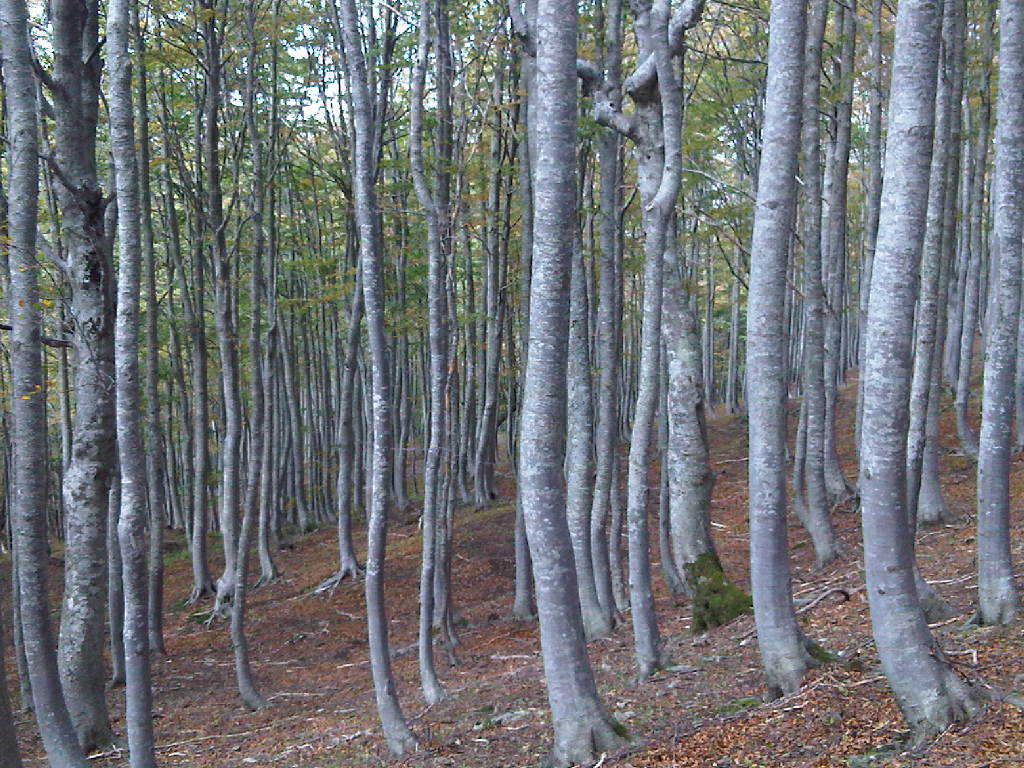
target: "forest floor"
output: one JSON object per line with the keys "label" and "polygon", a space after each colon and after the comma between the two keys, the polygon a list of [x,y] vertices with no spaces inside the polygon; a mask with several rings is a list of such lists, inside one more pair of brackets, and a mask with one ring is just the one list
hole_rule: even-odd
{"label": "forest floor", "polygon": [[[184,606],[190,583],[189,564],[180,539],[169,542],[166,622],[169,656],[153,665],[159,764],[200,768],[436,765],[479,768],[543,765],[551,741],[536,626],[511,620],[513,504],[507,500],[485,510],[463,509],[457,516],[453,581],[461,622],[458,666],[449,667],[440,648],[437,663],[450,698],[431,708],[421,704],[415,653],[419,536],[415,524],[391,528],[387,567],[388,601],[397,690],[423,750],[401,759],[389,758],[377,723],[366,648],[362,583],[344,583],[331,595],[315,595],[314,588],[336,568],[336,538],[332,529],[317,531],[277,554],[283,579],[251,593],[248,627],[256,679],[272,706],[256,713],[245,710],[237,697],[227,625],[204,626],[208,606]],[[795,592],[806,632],[844,660],[812,671],[799,693],[767,703],[750,616],[705,634],[691,635],[689,607],[668,595],[656,566],[658,616],[672,666],[641,685],[634,684],[629,620],[610,637],[590,643],[590,651],[604,703],[631,732],[631,746],[603,758],[603,766],[851,766],[935,766],[967,768],[1024,764],[1024,715],[1006,704],[992,704],[971,722],[954,727],[916,753],[904,752],[905,728],[880,670],[872,642],[862,569],[859,520],[852,502],[836,510],[834,518],[846,557],[816,572],[807,536],[795,523],[791,529]],[[918,546],[922,570],[957,614],[933,628],[947,654],[964,676],[1005,690],[1024,689],[1024,635],[1020,621],[1009,627],[962,629],[975,597],[973,465],[957,451],[950,413],[944,413],[941,463],[946,497],[956,522],[921,533]],[[716,483],[712,508],[716,541],[728,575],[738,583],[747,585],[746,428],[737,418],[724,416],[710,421]],[[844,391],[839,428],[841,453],[848,479],[855,479],[852,427],[853,389]],[[44,764],[32,716],[17,717],[28,765]],[[1019,513],[1013,519],[1015,562],[1023,563],[1024,521]],[[1024,499],[1024,461],[1017,457],[1012,483],[1014,501]],[[126,754],[117,752],[94,757],[96,767],[126,765]],[[123,731],[123,712],[117,711],[116,730]]]}

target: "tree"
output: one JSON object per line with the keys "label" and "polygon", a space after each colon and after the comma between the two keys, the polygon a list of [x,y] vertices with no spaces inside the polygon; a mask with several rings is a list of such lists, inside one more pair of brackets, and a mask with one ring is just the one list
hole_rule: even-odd
{"label": "tree", "polygon": [[117,530],[122,562],[124,591],[124,636],[126,687],[126,713],[131,768],[155,768],[148,601],[149,592],[147,470],[143,438],[139,362],[140,279],[142,260],[140,193],[136,152],[132,90],[131,23],[131,0],[113,0],[107,8],[108,88],[107,98],[110,116],[110,141],[115,171],[115,186],[118,204],[118,240],[119,248],[117,304],[114,340],[117,444],[120,463],[121,507]]}
{"label": "tree", "polygon": [[71,459],[64,477],[63,494],[67,517],[67,564],[60,627],[59,658],[62,687],[81,744],[87,752],[111,742],[112,734],[104,686],[104,668],[95,662],[103,646],[103,606],[108,564],[109,495],[115,470],[113,335],[114,325],[114,272],[105,216],[110,211],[98,180],[96,151],[101,63],[99,55],[83,56],[83,51],[99,50],[99,3],[59,0],[53,7],[52,40],[54,59],[52,78],[40,69],[40,75],[53,99],[54,130],[53,191],[60,213],[61,242],[66,253],[62,263],[70,288],[75,350],[75,408]]}
{"label": "tree", "polygon": [[446,431],[446,390],[448,363],[448,338],[446,292],[447,259],[442,250],[440,218],[448,213],[440,209],[427,180],[423,154],[424,94],[432,15],[429,0],[421,0],[419,35],[411,98],[410,153],[413,179],[418,199],[425,212],[427,225],[428,276],[427,281],[430,358],[430,404],[428,444],[424,472],[424,499],[422,519],[422,561],[420,581],[420,614],[418,652],[422,688],[426,702],[433,705],[445,697],[445,692],[437,678],[433,657],[434,586],[437,549],[435,538],[439,528],[438,513],[441,501],[442,459],[446,453],[449,436]]}
{"label": "tree", "polygon": [[833,428],[826,417],[825,382],[825,298],[822,276],[822,192],[820,138],[820,76],[823,40],[827,16],[827,0],[813,0],[809,7],[805,45],[803,81],[803,114],[801,123],[803,158],[802,174],[805,190],[803,244],[804,249],[803,268],[804,319],[803,372],[804,400],[801,416],[805,422],[805,446],[803,466],[798,466],[796,474],[804,480],[803,485],[797,484],[795,491],[805,502],[796,506],[803,510],[802,521],[809,533],[815,550],[815,564],[821,568],[836,559],[839,554],[831,519],[829,497],[825,479],[826,430]]}
{"label": "tree", "polygon": [[375,187],[375,171],[373,110],[355,0],[340,0],[337,7],[352,94],[354,145],[353,182],[362,274],[370,357],[373,437],[367,532],[368,537],[365,588],[367,608],[367,626],[372,671],[379,715],[389,747],[394,754],[401,754],[416,745],[400,708],[391,671],[388,631],[383,592],[383,566],[386,540],[393,432],[391,412],[391,390],[384,321],[383,255]]}
{"label": "tree", "polygon": [[1022,238],[1024,231],[1024,116],[1020,107],[1024,98],[1024,5],[1018,0],[1003,0],[1000,6],[999,88],[996,109],[994,200],[994,234],[999,252],[998,273],[985,359],[984,390],[977,479],[978,497],[978,622],[985,624],[1009,623],[1019,611],[1019,596],[1014,580],[1010,548],[1010,497],[1009,478],[1014,410],[1017,343],[1020,309]]}
{"label": "tree", "polygon": [[51,627],[47,570],[45,408],[41,355],[41,320],[37,252],[39,149],[37,127],[37,87],[29,42],[27,6],[20,0],[5,0],[0,7],[0,46],[7,114],[6,123],[9,145],[8,188],[9,310],[11,337],[12,440],[18,447],[11,458],[15,485],[11,498],[11,518],[16,559],[20,625],[35,710],[47,758],[53,768],[86,768],[87,764],[63,697]]}
{"label": "tree", "polygon": [[937,0],[904,0],[898,8],[886,154],[877,247],[874,259],[866,331],[866,366],[863,372],[864,404],[860,482],[862,505],[866,581],[874,635],[884,672],[916,740],[932,737],[976,708],[973,694],[937,649],[919,600],[914,578],[913,532],[906,497],[906,460],[912,360],[913,314],[925,225],[934,123],[940,20]]}
{"label": "tree", "polygon": [[594,761],[599,753],[622,743],[620,730],[601,704],[587,654],[566,512],[566,494],[564,473],[570,280],[574,233],[565,223],[576,216],[576,10],[554,0],[538,0],[536,19],[536,76],[532,101],[535,111],[530,122],[531,146],[537,150],[533,162],[534,216],[529,349],[521,420],[520,487],[534,575],[545,675],[554,731],[553,763],[559,767]]}
{"label": "tree", "polygon": [[769,692],[776,695],[796,691],[813,660],[793,609],[786,517],[786,336],[784,328],[784,310],[789,244],[794,217],[797,162],[800,134],[806,16],[804,4],[798,0],[773,0],[770,19],[768,72],[762,146],[752,240],[747,325],[749,440],[750,567],[754,610],[759,646]]}

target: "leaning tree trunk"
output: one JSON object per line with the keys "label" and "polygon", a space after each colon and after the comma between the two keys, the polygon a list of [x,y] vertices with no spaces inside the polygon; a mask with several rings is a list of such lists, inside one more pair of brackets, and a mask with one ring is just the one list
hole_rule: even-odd
{"label": "leaning tree trunk", "polygon": [[994,234],[999,248],[999,269],[986,346],[982,416],[978,470],[978,563],[979,621],[985,624],[1010,623],[1019,611],[1019,600],[1011,562],[1009,477],[1014,411],[1017,340],[1021,299],[1021,264],[1024,229],[1024,87],[1024,7],[1019,0],[1001,0],[1000,11],[999,86],[996,118],[994,195]]}
{"label": "leaning tree trunk", "polygon": [[939,38],[939,8],[936,0],[903,0],[898,9],[885,169],[877,247],[874,262],[867,323],[861,477],[865,571],[873,631],[882,666],[915,739],[930,738],[975,709],[973,694],[942,656],[929,629],[915,586],[913,537],[906,495],[906,465],[912,356],[913,318],[919,264],[924,235],[932,147]]}

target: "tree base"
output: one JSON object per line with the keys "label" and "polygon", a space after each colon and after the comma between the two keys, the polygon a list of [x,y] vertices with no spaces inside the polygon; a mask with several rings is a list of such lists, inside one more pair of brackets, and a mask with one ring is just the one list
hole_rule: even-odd
{"label": "tree base", "polygon": [[590,765],[601,758],[601,755],[625,745],[628,741],[628,731],[623,725],[608,715],[603,714],[591,719],[579,720],[556,729],[555,744],[551,757],[552,768],[566,768],[577,765]]}
{"label": "tree base", "polygon": [[716,556],[712,553],[706,552],[699,556],[697,560],[685,566],[685,573],[690,592],[693,617],[691,631],[695,634],[727,624],[741,615],[749,615],[752,611],[752,601],[751,596],[728,581]]}

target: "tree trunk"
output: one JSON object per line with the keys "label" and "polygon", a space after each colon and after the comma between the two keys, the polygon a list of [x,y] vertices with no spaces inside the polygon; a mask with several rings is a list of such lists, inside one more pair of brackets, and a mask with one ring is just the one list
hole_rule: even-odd
{"label": "tree trunk", "polygon": [[82,51],[94,48],[98,37],[98,4],[63,0],[53,6],[55,148],[61,181],[56,187],[61,216],[61,237],[67,253],[75,350],[75,418],[71,459],[64,477],[63,494],[66,512],[66,566],[59,648],[62,687],[79,740],[86,752],[108,744],[112,738],[102,665],[96,663],[103,644],[103,608],[106,574],[107,505],[112,476],[114,451],[113,358],[114,277],[104,223],[105,207],[97,177],[95,146],[100,67],[98,56],[83,62]]}
{"label": "tree trunk", "polygon": [[1024,112],[1020,109],[1024,99],[1024,7],[1016,0],[1001,0],[1000,9],[999,86],[996,118],[994,195],[994,236],[998,242],[999,269],[986,346],[982,416],[977,483],[978,493],[978,622],[985,624],[1010,623],[1018,614],[1019,602],[1011,558],[1009,473],[1014,410],[1017,343],[1021,298],[1021,266],[1024,217]]}
{"label": "tree trunk", "polygon": [[521,427],[521,492],[535,579],[545,677],[555,736],[552,764],[559,766],[591,762],[604,752],[622,743],[615,724],[600,702],[586,650],[571,543],[566,517],[565,477],[566,390],[571,262],[574,244],[574,228],[565,224],[576,217],[576,8],[554,0],[539,0],[536,18],[536,80],[530,129],[537,152],[534,165],[534,243],[530,311],[530,333]]}
{"label": "tree trunk", "polygon": [[148,86],[145,55],[145,31],[140,22],[137,3],[131,3],[133,38],[136,54],[139,145],[137,159],[139,182],[142,250],[145,273],[146,307],[146,321],[145,418],[147,429],[146,445],[149,517],[148,594],[147,598],[149,642],[151,651],[160,655],[166,655],[163,633],[163,576],[164,572],[163,535],[166,524],[167,496],[165,490],[165,460],[160,412],[159,385],[159,313],[152,213],[153,208],[150,177]]}
{"label": "tree trunk", "polygon": [[794,215],[801,116],[801,84],[804,68],[805,4],[799,0],[773,0],[770,21],[768,82],[752,243],[747,322],[751,584],[758,640],[769,693],[776,695],[796,691],[812,661],[793,609],[786,517],[786,439],[787,427],[786,336],[784,320],[788,249]]}
{"label": "tree trunk", "polygon": [[438,511],[441,507],[442,458],[447,454],[446,409],[446,388],[448,364],[448,337],[446,295],[447,260],[442,250],[440,220],[448,212],[439,210],[434,192],[427,181],[423,153],[424,94],[430,38],[432,9],[429,0],[420,0],[420,21],[417,52],[413,74],[410,121],[410,155],[413,180],[417,197],[426,214],[428,273],[427,281],[430,378],[429,432],[424,468],[424,500],[421,520],[422,532],[418,657],[422,691],[428,706],[445,698],[445,692],[437,676],[434,663],[432,626],[435,600],[436,534],[440,528]]}
{"label": "tree trunk", "polygon": [[139,173],[136,161],[130,44],[132,0],[112,0],[107,9],[108,105],[110,117],[110,139],[118,206],[118,235],[119,251],[115,334],[116,406],[116,428],[120,470],[121,506],[117,530],[122,562],[124,593],[124,636],[126,687],[126,718],[131,768],[155,768],[152,689],[150,663],[148,595],[149,591],[147,479],[146,455],[142,432],[142,415],[138,352],[139,348],[140,280],[142,257]]}
{"label": "tree trunk", "polygon": [[825,359],[824,289],[822,281],[822,251],[821,247],[822,197],[819,118],[821,51],[827,15],[827,0],[812,0],[808,10],[804,57],[802,130],[803,166],[801,170],[805,190],[803,244],[803,293],[804,319],[803,350],[803,396],[805,400],[806,448],[804,458],[802,495],[806,505],[802,519],[814,546],[816,567],[822,567],[840,557],[831,518],[829,501],[825,480],[825,432],[827,428],[824,373]]}
{"label": "tree trunk", "polygon": [[383,257],[375,187],[375,176],[373,115],[357,10],[354,0],[341,0],[337,8],[352,91],[354,146],[354,186],[372,379],[372,427],[373,439],[368,514],[368,538],[365,587],[370,658],[378,711],[389,748],[396,756],[416,747],[416,743],[401,711],[391,670],[387,620],[384,602],[383,575],[391,469],[392,432],[389,376],[384,311]]}
{"label": "tree trunk", "polygon": [[53,768],[87,768],[62,692],[51,628],[47,568],[45,431],[46,420],[41,353],[41,319],[38,282],[37,239],[38,182],[37,89],[29,43],[28,9],[22,0],[4,0],[0,7],[0,40],[6,109],[5,121],[9,143],[8,200],[9,297],[12,431],[12,444],[18,446],[12,457],[13,490],[10,509],[17,568],[18,601],[27,667],[32,686],[33,702],[47,759]]}
{"label": "tree trunk", "polygon": [[884,181],[877,247],[874,264],[867,324],[861,479],[865,569],[874,636],[884,671],[915,739],[930,738],[975,709],[974,697],[952,667],[943,660],[930,631],[915,586],[913,535],[906,494],[906,459],[911,379],[913,314],[925,225],[934,122],[940,12],[936,0],[903,0],[898,9]]}

